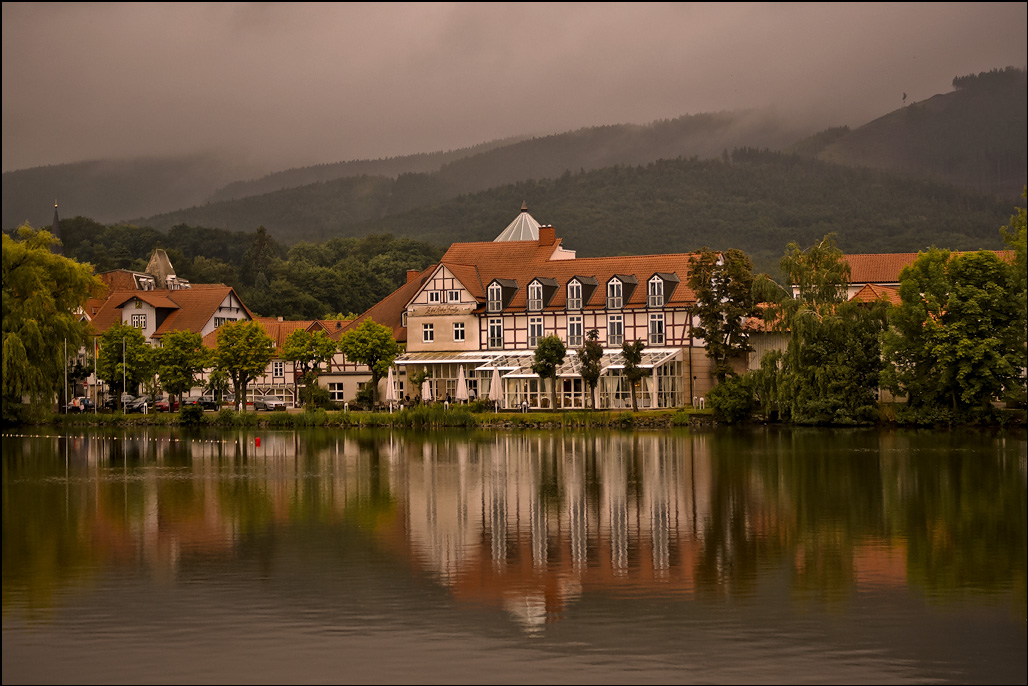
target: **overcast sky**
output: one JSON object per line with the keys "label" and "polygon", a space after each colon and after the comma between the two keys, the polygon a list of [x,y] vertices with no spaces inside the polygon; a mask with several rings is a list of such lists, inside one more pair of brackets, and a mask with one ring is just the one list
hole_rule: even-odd
{"label": "overcast sky", "polygon": [[1027,3],[757,3],[589,4],[416,3],[60,4],[3,2],[3,171],[105,157],[221,151],[245,156],[267,169],[458,148],[512,135],[556,133],[591,125],[647,122],[689,114],[770,106],[818,125],[860,125],[901,106],[904,92],[912,102],[951,90],[952,77],[1028,63]]}

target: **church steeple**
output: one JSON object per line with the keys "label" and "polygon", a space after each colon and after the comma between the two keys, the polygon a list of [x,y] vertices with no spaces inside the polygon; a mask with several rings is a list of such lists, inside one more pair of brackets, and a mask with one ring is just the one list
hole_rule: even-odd
{"label": "church steeple", "polygon": [[[59,240],[63,241],[60,230],[60,222],[58,212],[58,205],[57,200],[55,200],[54,211],[54,215],[51,230],[52,235]],[[63,243],[56,243],[51,246],[51,250],[54,254],[63,255]]]}

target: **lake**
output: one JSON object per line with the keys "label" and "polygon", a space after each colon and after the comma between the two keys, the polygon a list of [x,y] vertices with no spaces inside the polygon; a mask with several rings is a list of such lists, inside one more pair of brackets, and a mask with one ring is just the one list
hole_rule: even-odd
{"label": "lake", "polygon": [[144,430],[37,431],[3,436],[3,683],[1025,683],[1028,678],[1026,563],[1026,436],[1018,432],[751,428],[726,430],[600,431]]}

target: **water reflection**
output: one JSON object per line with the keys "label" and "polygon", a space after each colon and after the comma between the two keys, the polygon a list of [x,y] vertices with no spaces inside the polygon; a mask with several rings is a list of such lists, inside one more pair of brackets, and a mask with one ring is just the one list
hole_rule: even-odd
{"label": "water reflection", "polygon": [[755,594],[769,570],[785,571],[787,590],[797,602],[837,604],[864,592],[909,587],[939,601],[971,593],[1012,591],[1022,618],[1026,611],[1026,444],[1023,436],[886,432],[758,431],[741,434],[666,432],[620,434],[595,432],[482,434],[342,432],[147,432],[3,438],[3,610],[43,611],[57,603],[60,588],[85,583],[108,567],[138,567],[171,584],[184,568],[253,555],[270,574],[287,533],[312,537],[310,556],[325,555],[323,536],[340,546],[356,539],[437,580],[459,600],[503,608],[531,631],[556,620],[586,592],[610,596],[742,598]]}

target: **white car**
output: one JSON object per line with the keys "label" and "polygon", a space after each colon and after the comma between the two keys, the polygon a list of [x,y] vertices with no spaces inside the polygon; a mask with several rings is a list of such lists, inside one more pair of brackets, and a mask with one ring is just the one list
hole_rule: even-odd
{"label": "white car", "polygon": [[286,411],[286,404],[283,400],[276,398],[259,398],[254,400],[254,410],[257,411],[261,410],[274,411]]}

